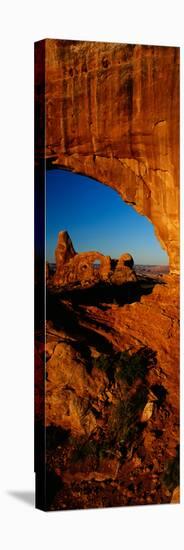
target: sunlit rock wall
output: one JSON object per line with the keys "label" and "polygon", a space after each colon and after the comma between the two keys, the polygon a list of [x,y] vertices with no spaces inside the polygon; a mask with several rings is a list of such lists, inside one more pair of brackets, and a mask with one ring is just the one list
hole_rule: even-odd
{"label": "sunlit rock wall", "polygon": [[[44,112],[42,106],[44,94],[46,101],[46,147],[44,151],[38,132],[36,139],[36,150],[38,157],[46,155],[50,166],[55,165],[89,176],[117,190],[126,202],[132,204],[138,212],[148,217],[153,223],[157,237],[169,256],[171,272],[177,272],[179,267],[179,204],[178,200],[179,188],[179,48],[150,46],[53,40],[49,39],[36,46],[37,63],[36,72],[36,89],[37,107],[36,111],[42,129]],[[45,50],[45,75],[41,69],[41,59]]]}

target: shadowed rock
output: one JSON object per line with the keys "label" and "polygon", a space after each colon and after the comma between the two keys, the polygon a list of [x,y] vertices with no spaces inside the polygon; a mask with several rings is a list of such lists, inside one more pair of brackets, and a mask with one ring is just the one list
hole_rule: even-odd
{"label": "shadowed rock", "polygon": [[137,280],[136,274],[135,273],[133,269],[134,263],[133,257],[128,253],[124,253],[126,254],[121,255],[118,261],[114,272],[111,278],[111,280],[113,284],[120,285],[127,282],[133,282]]}

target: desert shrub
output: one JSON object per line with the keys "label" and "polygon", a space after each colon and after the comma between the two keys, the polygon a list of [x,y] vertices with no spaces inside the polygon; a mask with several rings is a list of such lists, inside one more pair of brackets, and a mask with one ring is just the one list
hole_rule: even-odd
{"label": "desert shrub", "polygon": [[129,386],[132,386],[137,379],[145,380],[147,373],[147,361],[145,357],[141,353],[137,353],[130,355],[127,351],[121,353],[117,361],[116,366],[116,377],[124,382]]}
{"label": "desert shrub", "polygon": [[103,354],[102,354],[97,358],[93,359],[93,366],[94,366],[106,372],[108,371],[111,365],[111,359],[107,356]]}
{"label": "desert shrub", "polygon": [[142,386],[144,387],[139,388],[135,395],[122,401],[118,401],[117,405],[113,407],[111,415],[109,419],[109,425],[110,431],[114,438],[120,442],[120,444],[129,443],[133,440],[136,434],[139,429],[139,414],[143,409],[147,401],[147,390],[146,386]]}
{"label": "desert shrub", "polygon": [[129,401],[132,413],[132,414],[136,415],[140,413],[144,408],[147,402],[148,396],[148,389],[146,385],[146,384],[143,383],[141,386],[139,386],[135,394],[132,396],[130,401]]}
{"label": "desert shrub", "polygon": [[[121,396],[115,405],[111,405],[110,413],[108,423],[109,439],[116,448],[118,447],[122,454],[122,457],[125,457],[130,446],[137,443],[138,439],[141,434],[144,427],[140,422],[140,415],[146,405],[148,398],[148,389],[147,376],[148,370],[156,361],[156,357],[153,351],[148,348],[143,348],[136,353],[131,354],[127,351],[121,352],[115,352],[109,356],[102,355],[95,359],[95,366],[105,371],[110,381],[114,377],[115,380],[121,382],[121,388],[117,392],[117,396]],[[107,454],[108,450],[105,446],[101,453]],[[122,394],[124,397],[122,400]]]}
{"label": "desert shrub", "polygon": [[113,440],[109,439],[101,442],[99,449],[99,459],[102,459],[107,457],[112,458],[115,454],[115,450],[113,446],[112,441]]}
{"label": "desert shrub", "polygon": [[163,484],[171,491],[176,487],[179,485],[179,476],[180,478],[179,469],[180,464],[179,453],[179,445],[176,450],[176,456],[167,461],[165,467],[162,479]]}
{"label": "desert shrub", "polygon": [[115,375],[116,379],[122,380],[127,386],[131,387],[135,381],[139,379],[145,381],[147,374],[148,368],[155,364],[156,360],[154,352],[148,348],[143,348],[135,353],[131,355],[128,351],[120,352],[115,352],[110,355],[112,356],[101,355],[97,358],[93,360],[93,365],[105,371],[108,377],[111,378]]}
{"label": "desert shrub", "polygon": [[104,354],[102,354],[97,358],[93,359],[93,363],[92,361],[93,366],[94,366],[104,371],[110,381],[113,382],[114,380],[114,357],[112,356],[108,356]]}
{"label": "desert shrub", "polygon": [[85,441],[81,439],[77,440],[71,437],[70,440],[71,444],[74,448],[71,460],[73,463],[84,460],[88,457],[94,460],[98,461],[106,457],[112,458],[115,454],[115,448],[113,447],[112,438],[108,438],[104,439],[103,438],[98,442],[94,440],[89,440]]}
{"label": "desert shrub", "polygon": [[109,426],[110,432],[112,436],[114,439],[119,441],[124,439],[128,429],[129,428],[131,423],[130,412],[128,404],[126,401],[118,401],[118,403],[112,408],[112,412],[109,419]]}
{"label": "desert shrub", "polygon": [[77,440],[79,441],[75,441],[75,446],[74,451],[72,457],[72,462],[76,462],[80,460],[83,460],[89,456],[93,458],[95,458],[97,456],[98,452],[98,446],[97,442],[93,440],[89,440],[85,441]]}

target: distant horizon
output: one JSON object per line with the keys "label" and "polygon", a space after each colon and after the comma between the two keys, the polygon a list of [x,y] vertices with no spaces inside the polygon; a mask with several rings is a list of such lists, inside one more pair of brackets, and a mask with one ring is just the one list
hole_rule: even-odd
{"label": "distant horizon", "polygon": [[168,266],[169,262],[167,254],[162,248],[155,234],[153,225],[145,216],[139,215],[133,207],[125,203],[115,190],[88,177],[64,170],[47,170],[46,177],[46,258],[49,263],[55,263],[55,251],[59,232],[67,230],[77,253],[88,251],[97,251],[116,259],[126,252],[130,253],[133,257],[135,265]]}
{"label": "distant horizon", "polygon": [[[140,266],[155,267],[159,267],[157,266],[164,267],[168,267],[169,269],[169,264],[160,264],[162,263],[156,264],[152,264],[144,263],[146,264],[140,263],[135,263],[134,261],[134,266]],[[56,265],[56,261],[51,261],[51,262],[47,260],[47,263],[51,264]],[[118,258],[110,258],[113,259],[118,260]]]}

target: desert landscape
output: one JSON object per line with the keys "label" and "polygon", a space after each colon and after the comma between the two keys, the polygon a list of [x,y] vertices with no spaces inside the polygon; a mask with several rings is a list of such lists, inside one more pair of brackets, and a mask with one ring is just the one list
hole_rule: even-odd
{"label": "desert landscape", "polygon": [[[48,170],[63,169],[90,177],[114,189],[123,200],[152,222],[159,242],[169,256],[169,265],[135,262],[128,248],[121,251],[118,257],[91,249],[78,252],[68,229],[60,225],[54,260],[48,261],[44,258],[44,276],[46,291],[44,298],[44,315],[38,317],[35,328],[35,428],[38,505],[47,510],[58,510],[173,503],[179,502],[179,219],[178,215],[179,175],[179,57],[177,48],[46,40],[38,46],[36,70],[36,103],[38,120],[43,116],[42,101],[46,97],[46,141],[43,149],[40,137],[36,138],[37,165],[46,159]],[[37,271],[36,296],[41,296],[43,283]],[[43,76],[40,60],[44,50],[46,71]]]}
{"label": "desert landscape", "polygon": [[178,501],[179,469],[178,385],[178,372],[176,368],[178,361],[178,298],[176,290],[176,277],[160,274],[161,266],[152,270],[146,276],[147,268],[135,272],[132,256],[123,254],[113,267],[109,257],[100,268],[93,265],[92,261],[97,253],[76,254],[68,232],[60,232],[56,252],[56,265],[50,271],[47,263],[47,310],[46,345],[38,345],[38,354],[46,353],[46,448],[48,503],[50,509],[69,509],[93,507],[162,503]]}

